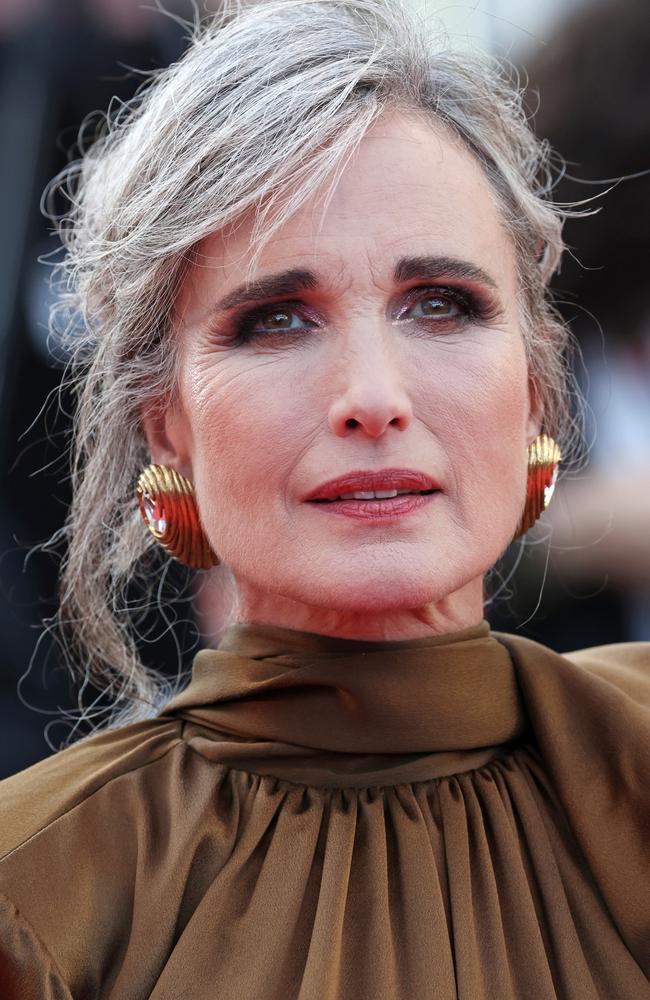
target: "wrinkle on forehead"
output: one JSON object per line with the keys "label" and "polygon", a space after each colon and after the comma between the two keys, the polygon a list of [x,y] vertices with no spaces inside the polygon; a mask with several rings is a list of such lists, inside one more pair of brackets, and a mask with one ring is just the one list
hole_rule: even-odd
{"label": "wrinkle on forehead", "polygon": [[[379,119],[364,137],[338,179],[323,212],[324,191],[317,192],[290,217],[262,249],[255,273],[260,275],[299,265],[317,271],[325,288],[340,295],[370,285],[383,290],[391,284],[394,261],[400,256],[430,253],[471,260],[494,274],[505,296],[516,298],[518,280],[513,243],[504,225],[496,194],[477,159],[457,136],[444,127],[415,116],[395,114]],[[252,211],[223,230],[206,237],[196,249],[195,260],[177,298],[177,315],[191,321],[197,305],[208,303],[245,281],[254,219]]]}

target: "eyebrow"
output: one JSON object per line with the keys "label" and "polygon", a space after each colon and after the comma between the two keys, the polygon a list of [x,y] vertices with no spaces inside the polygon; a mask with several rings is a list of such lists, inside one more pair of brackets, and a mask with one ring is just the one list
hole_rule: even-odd
{"label": "eyebrow", "polygon": [[[312,271],[303,269],[290,269],[285,271],[265,276],[233,290],[220,300],[210,312],[214,314],[223,313],[250,302],[273,297],[292,295],[299,291],[315,290],[320,287],[319,277]],[[439,280],[443,278],[471,280],[497,290],[497,283],[485,270],[471,262],[444,256],[416,256],[400,258],[396,263],[393,276],[396,283],[401,283],[412,279]]]}

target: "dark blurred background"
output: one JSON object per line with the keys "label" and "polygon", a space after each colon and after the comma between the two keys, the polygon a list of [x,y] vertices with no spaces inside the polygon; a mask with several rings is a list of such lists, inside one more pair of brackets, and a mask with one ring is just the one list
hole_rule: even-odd
{"label": "dark blurred background", "polygon": [[[575,370],[589,404],[589,464],[563,481],[531,545],[511,547],[494,582],[486,614],[495,629],[518,632],[559,650],[630,640],[650,640],[650,299],[643,276],[650,251],[650,177],[641,175],[650,168],[650,19],[646,0],[549,3],[543,20],[537,0],[506,3],[495,0],[469,9],[456,4],[448,27],[454,43],[487,48],[515,63],[528,78],[528,105],[535,127],[566,159],[565,175],[555,193],[561,202],[593,198],[599,214],[566,224],[570,252],[555,283],[559,306],[573,327],[583,354]],[[61,359],[53,356],[47,342],[48,268],[37,259],[57,249],[39,206],[43,187],[74,155],[78,127],[89,113],[107,109],[113,97],[127,101],[143,79],[137,72],[161,68],[179,57],[187,41],[179,23],[137,0],[0,0],[0,194],[5,237],[0,241],[0,609],[4,652],[0,681],[0,777],[16,772],[50,753],[68,733],[58,716],[76,704],[77,691],[43,622],[56,611],[57,557],[30,549],[61,527],[69,499],[66,456],[72,401],[57,390],[62,374]],[[179,614],[186,621],[174,637],[153,620],[142,625],[144,661],[175,675],[179,657],[187,668],[197,648],[198,609],[187,599]],[[447,17],[446,8],[425,0],[409,0],[427,13]],[[190,17],[189,3],[165,0],[166,9]],[[209,616],[200,619],[210,642]]]}
{"label": "dark blurred background", "polygon": [[[55,396],[64,370],[48,349],[47,328],[50,268],[37,259],[56,250],[57,244],[38,205],[46,183],[72,158],[79,127],[89,113],[107,109],[113,98],[128,100],[142,81],[138,71],[161,68],[180,56],[185,43],[181,25],[133,0],[0,0],[0,194],[5,233],[0,246],[0,609],[4,653],[0,682],[0,776],[11,774],[46,755],[68,735],[67,725],[54,723],[62,710],[76,705],[76,691],[53,639],[43,631],[42,624],[56,609],[58,559],[35,550],[26,561],[30,547],[45,540],[62,525],[69,499],[66,453],[70,432],[72,400],[65,394]],[[171,635],[143,643],[144,659],[157,666],[168,664],[174,673],[178,657]],[[182,637],[185,659],[192,656],[192,641],[187,634]],[[165,630],[144,622],[140,631],[159,635]]]}

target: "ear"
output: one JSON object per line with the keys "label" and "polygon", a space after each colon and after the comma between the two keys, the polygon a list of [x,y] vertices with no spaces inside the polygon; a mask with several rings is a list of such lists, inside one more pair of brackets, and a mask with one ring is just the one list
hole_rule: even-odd
{"label": "ear", "polygon": [[149,401],[140,408],[140,416],[143,429],[149,447],[152,463],[169,466],[192,481],[192,440],[189,422],[179,402],[173,402],[167,397],[160,397]]}
{"label": "ear", "polygon": [[541,401],[541,394],[538,383],[533,376],[529,376],[528,383],[528,391],[529,409],[526,428],[526,439],[528,446],[541,432],[543,421],[543,409]]}

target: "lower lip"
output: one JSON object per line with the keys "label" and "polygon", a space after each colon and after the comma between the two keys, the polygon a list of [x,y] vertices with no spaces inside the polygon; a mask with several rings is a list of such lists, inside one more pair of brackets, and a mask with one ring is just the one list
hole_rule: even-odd
{"label": "lower lip", "polygon": [[312,506],[326,513],[335,514],[367,521],[374,521],[384,523],[388,520],[394,520],[430,504],[440,491],[425,495],[406,495],[380,500],[345,500],[321,503],[312,502]]}

